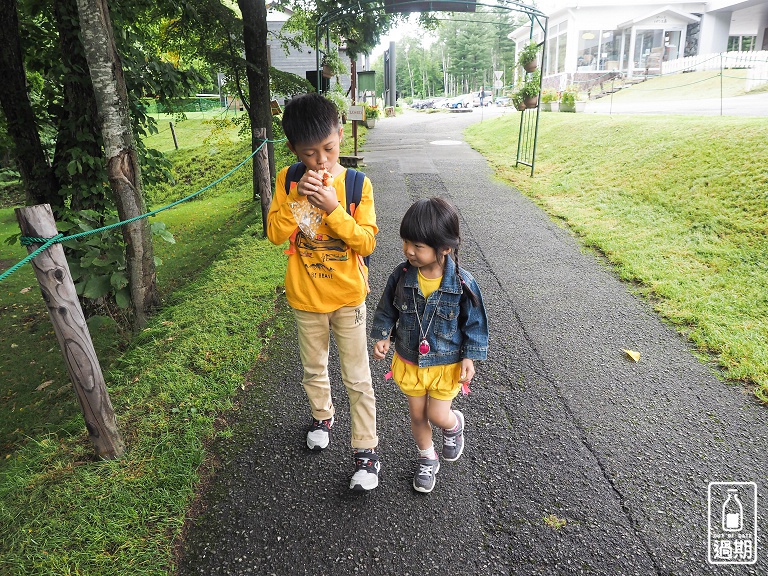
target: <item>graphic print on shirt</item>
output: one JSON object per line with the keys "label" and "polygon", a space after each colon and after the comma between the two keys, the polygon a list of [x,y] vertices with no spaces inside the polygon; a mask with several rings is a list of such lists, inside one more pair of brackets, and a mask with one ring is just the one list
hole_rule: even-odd
{"label": "graphic print on shirt", "polygon": [[[347,261],[349,258],[347,245],[341,240],[325,234],[317,234],[315,238],[310,240],[303,233],[299,232],[296,239],[296,246],[311,277],[316,278],[333,279],[334,268],[330,266],[328,262],[336,262]],[[310,265],[307,260],[313,261]]]}

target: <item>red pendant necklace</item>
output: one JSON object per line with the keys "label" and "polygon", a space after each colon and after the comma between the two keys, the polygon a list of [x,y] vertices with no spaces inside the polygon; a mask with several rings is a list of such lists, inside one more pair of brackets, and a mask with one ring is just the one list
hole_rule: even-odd
{"label": "red pendant necklace", "polygon": [[[423,356],[429,353],[431,349],[430,345],[426,337],[427,333],[436,314],[437,308],[441,297],[441,293],[438,293],[438,298],[431,317],[425,330],[423,327],[422,320],[418,314],[418,309],[416,301],[416,290],[414,287],[414,303],[416,310],[416,316],[418,323],[420,332],[421,340],[418,348],[419,354]],[[425,315],[426,313],[426,302],[425,304]]]}

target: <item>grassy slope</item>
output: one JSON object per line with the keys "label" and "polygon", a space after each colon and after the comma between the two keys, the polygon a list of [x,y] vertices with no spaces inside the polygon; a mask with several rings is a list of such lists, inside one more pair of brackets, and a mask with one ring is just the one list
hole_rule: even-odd
{"label": "grassy slope", "polygon": [[0,557],[0,574],[108,574],[118,565],[125,574],[165,574],[172,564],[171,543],[179,531],[197,480],[197,469],[203,458],[203,440],[212,436],[216,415],[230,407],[232,398],[274,328],[270,322],[274,314],[275,287],[283,281],[284,263],[281,250],[260,237],[255,227],[231,243],[223,256],[202,277],[175,295],[174,301],[136,338],[128,352],[107,375],[118,422],[128,446],[126,456],[118,462],[92,463],[91,448],[83,433],[81,416],[72,413],[56,432],[38,436],[7,459],[0,473],[0,531],[5,534]]}
{"label": "grassy slope", "polygon": [[715,354],[729,378],[755,383],[759,398],[768,401],[768,268],[768,171],[768,126],[762,119],[606,116],[562,114],[543,114],[541,120],[535,177],[530,179],[528,170],[513,168],[516,142],[509,143],[509,134],[518,134],[517,114],[473,126],[467,133],[471,143],[491,160],[500,174],[579,234],[585,243],[605,253],[623,279],[638,282],[641,292],[654,299],[657,310],[704,350]]}
{"label": "grassy slope", "polygon": [[[55,430],[73,413],[79,412],[66,369],[31,267],[24,266],[0,284],[0,379],[4,383],[0,397],[0,408],[4,416],[0,421],[0,458],[5,458],[18,446],[39,433]],[[155,241],[155,254],[164,262],[158,269],[158,285],[164,297],[187,282],[219,255],[227,241],[260,220],[259,213],[251,208],[250,168],[248,164],[232,177],[193,201],[180,205],[153,218],[165,223],[176,238],[176,244]],[[232,144],[228,147],[181,150],[170,156],[186,169],[176,175],[180,183],[174,187],[162,187],[163,201],[150,203],[152,208],[160,207],[170,200],[185,196],[225,173],[249,154],[249,147],[242,144]],[[112,325],[104,325],[92,331],[95,349],[104,370],[124,350],[128,338]],[[2,243],[0,247],[0,261],[7,267],[26,256],[26,249],[18,244],[10,245]],[[0,239],[19,232],[12,209],[0,209]]]}
{"label": "grassy slope", "polygon": [[721,75],[719,70],[673,74],[650,79],[619,91],[613,95],[614,102],[631,102],[652,100],[679,101],[705,99],[714,99],[722,97],[734,97],[744,95],[745,81],[748,71],[744,69],[725,69]]}

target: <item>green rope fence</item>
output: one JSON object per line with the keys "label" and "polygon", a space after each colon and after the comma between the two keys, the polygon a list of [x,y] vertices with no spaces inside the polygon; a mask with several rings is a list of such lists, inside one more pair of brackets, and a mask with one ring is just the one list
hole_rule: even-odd
{"label": "green rope fence", "polygon": [[60,233],[51,238],[20,237],[20,243],[24,245],[43,244],[0,275],[1,282],[50,246],[65,241],[74,240],[118,227],[152,216],[176,206],[197,196],[228,178],[255,156],[266,143],[279,143],[286,139],[274,140],[265,139],[249,156],[224,175],[197,191],[185,197],[153,211],[99,228],[67,236]]}

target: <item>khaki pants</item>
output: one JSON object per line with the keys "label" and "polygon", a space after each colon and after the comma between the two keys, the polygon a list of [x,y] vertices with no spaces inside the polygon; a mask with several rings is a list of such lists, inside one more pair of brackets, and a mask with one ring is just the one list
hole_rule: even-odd
{"label": "khaki pants", "polygon": [[334,414],[328,368],[330,333],[331,329],[338,348],[342,379],[349,397],[351,428],[351,445],[355,448],[375,448],[377,444],[375,400],[370,370],[367,346],[366,307],[364,303],[356,307],[343,307],[331,313],[316,313],[293,309],[297,325],[299,349],[304,372],[302,383],[309,401],[313,418],[320,420],[331,418]]}

